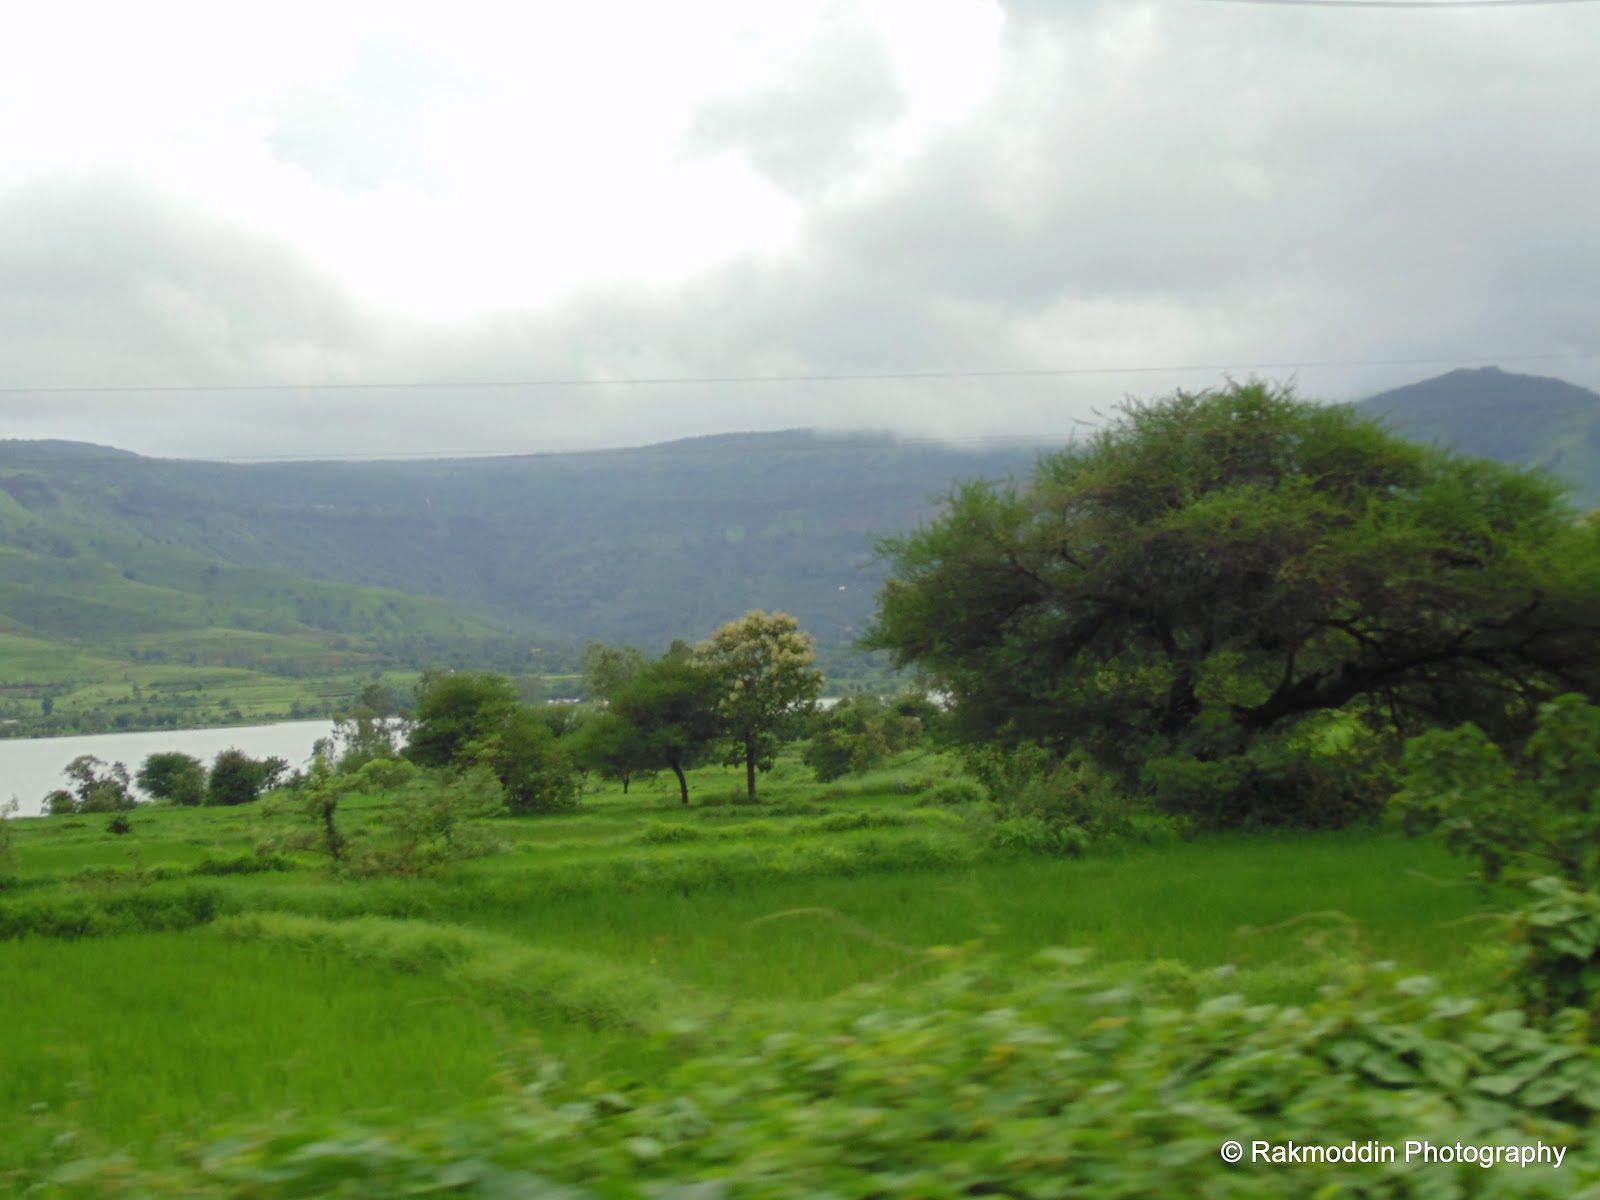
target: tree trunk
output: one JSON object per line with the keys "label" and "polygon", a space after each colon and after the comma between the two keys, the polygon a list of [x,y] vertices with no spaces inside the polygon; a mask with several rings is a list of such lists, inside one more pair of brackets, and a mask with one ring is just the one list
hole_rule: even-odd
{"label": "tree trunk", "polygon": [[757,796],[757,776],[756,759],[757,749],[754,742],[746,742],[747,791],[748,797],[751,801],[755,801]]}
{"label": "tree trunk", "polygon": [[681,766],[677,759],[668,762],[676,776],[680,786],[682,804],[686,806],[689,804],[689,793],[686,778]]}

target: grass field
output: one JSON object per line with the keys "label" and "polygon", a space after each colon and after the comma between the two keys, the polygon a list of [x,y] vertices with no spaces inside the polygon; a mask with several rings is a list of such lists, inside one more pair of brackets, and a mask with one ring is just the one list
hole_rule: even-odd
{"label": "grass field", "polygon": [[[0,1144],[0,1169],[19,1191],[65,1127],[95,1151],[158,1156],[218,1125],[355,1113],[426,1114],[496,1097],[531,1053],[556,1054],[574,1075],[652,1076],[705,1045],[673,1031],[783,1027],[855,987],[917,988],[952,958],[977,959],[1017,972],[1046,947],[1084,947],[1101,962],[1158,961],[1181,979],[1221,980],[1259,1002],[1300,1003],[1315,998],[1334,961],[1390,959],[1466,993],[1489,985],[1504,956],[1481,895],[1461,884],[1462,867],[1435,845],[1372,830],[1326,835],[1231,837],[1098,847],[1082,858],[1017,857],[990,850],[972,813],[917,804],[924,784],[947,766],[935,757],[840,788],[809,784],[796,764],[781,763],[762,806],[733,805],[735,774],[702,770],[692,781],[698,802],[685,810],[664,785],[591,789],[576,814],[491,822],[501,850],[427,878],[336,879],[309,855],[287,870],[212,874],[296,818],[270,802],[232,810],[140,809],[130,836],[108,834],[103,816],[26,821],[16,836],[19,882],[0,899],[0,964],[6,1019],[0,1026],[0,1121],[20,1134]],[[350,829],[381,830],[385,802],[368,797],[341,810]]]}

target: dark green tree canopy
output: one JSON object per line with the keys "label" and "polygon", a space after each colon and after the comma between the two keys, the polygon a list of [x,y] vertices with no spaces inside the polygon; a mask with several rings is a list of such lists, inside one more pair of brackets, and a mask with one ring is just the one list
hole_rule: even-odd
{"label": "dark green tree canopy", "polygon": [[177,752],[156,752],[146,758],[136,777],[138,785],[153,798],[183,805],[198,805],[203,802],[206,783],[206,768],[200,760],[189,755]]}
{"label": "dark green tree canopy", "polygon": [[1074,745],[1132,770],[1148,754],[1178,751],[1208,760],[1239,753],[1257,736],[1326,710],[1360,710],[1376,727],[1397,732],[1470,718],[1495,729],[1524,722],[1541,702],[1562,691],[1596,692],[1600,670],[1600,528],[1575,521],[1557,484],[1540,475],[1410,444],[1349,409],[1304,402],[1287,390],[1255,383],[1124,407],[1121,418],[1082,447],[1043,457],[1029,483],[959,487],[937,522],[881,544],[892,570],[866,643],[922,670],[951,695],[958,726],[969,739],[1032,740],[1063,750]]}
{"label": "dark green tree canopy", "polygon": [[421,766],[444,767],[463,759],[468,744],[487,740],[498,731],[507,717],[520,706],[514,685],[506,677],[494,674],[450,673],[430,671],[419,681],[406,757]]}
{"label": "dark green tree canopy", "polygon": [[643,664],[622,689],[613,696],[609,713],[630,732],[617,732],[617,748],[637,765],[664,766],[672,770],[679,784],[682,803],[689,804],[689,793],[685,770],[700,763],[724,727],[718,707],[723,691],[723,680],[693,661],[688,654],[675,649],[660,658]]}

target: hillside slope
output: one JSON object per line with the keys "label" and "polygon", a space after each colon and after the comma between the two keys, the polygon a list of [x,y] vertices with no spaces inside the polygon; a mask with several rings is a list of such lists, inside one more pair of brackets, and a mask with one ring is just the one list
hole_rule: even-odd
{"label": "hillside slope", "polygon": [[[282,572],[229,565],[132,535],[45,519],[28,510],[10,488],[0,490],[0,723],[3,732],[46,732],[322,714],[360,690],[361,680],[445,661],[537,671],[526,637],[452,610],[442,602],[389,591],[299,579]],[[39,477],[5,478],[17,492],[38,494],[50,486]]]}
{"label": "hillside slope", "polygon": [[878,436],[830,436],[796,432],[702,438],[639,449],[472,460],[226,464],[160,460],[43,443],[0,443],[0,489],[55,528],[142,538],[237,564],[436,597],[526,630],[660,648],[675,637],[695,638],[754,607],[791,611],[829,649],[845,648],[869,620],[881,573],[872,556],[875,537],[906,530],[927,518],[955,481],[1028,469],[1038,452],[1029,446],[975,452]]}
{"label": "hillside slope", "polygon": [[1573,486],[1575,500],[1585,508],[1600,506],[1600,394],[1554,378],[1509,373],[1494,367],[1459,370],[1371,397],[1359,406],[1366,412],[1383,417],[1395,430],[1415,440],[1437,443],[1467,454],[1546,469]]}

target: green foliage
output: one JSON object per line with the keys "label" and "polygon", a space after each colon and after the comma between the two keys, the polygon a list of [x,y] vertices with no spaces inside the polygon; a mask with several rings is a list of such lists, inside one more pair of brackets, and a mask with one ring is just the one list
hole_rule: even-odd
{"label": "green foliage", "polygon": [[220,910],[222,895],[213,887],[195,883],[172,885],[153,883],[148,886],[93,892],[60,893],[23,897],[0,907],[0,940],[27,937],[72,939],[138,932],[176,931],[210,923]]}
{"label": "green foliage", "polygon": [[445,767],[466,761],[468,744],[485,742],[494,736],[506,718],[519,707],[515,689],[506,677],[490,674],[449,673],[429,671],[418,684],[407,758],[423,767]]}
{"label": "green foliage", "polygon": [[1393,793],[1394,774],[1385,745],[1363,729],[1332,751],[1321,749],[1301,737],[1264,735],[1254,739],[1242,753],[1210,761],[1180,754],[1155,757],[1145,763],[1139,779],[1145,795],[1160,809],[1213,829],[1249,829],[1287,827],[1334,829],[1377,816]]}
{"label": "green foliage", "polygon": [[186,754],[175,752],[158,752],[148,756],[139,771],[136,780],[140,787],[154,799],[169,801],[180,806],[198,806],[205,801],[207,776],[204,764],[198,759]]}
{"label": "green foliage", "polygon": [[920,803],[931,806],[938,805],[958,807],[981,805],[989,801],[989,792],[980,782],[970,779],[950,779],[938,783],[921,794]]}
{"label": "green foliage", "polygon": [[619,774],[641,764],[671,768],[679,784],[681,803],[690,803],[686,771],[703,760],[722,727],[718,706],[723,684],[717,675],[695,664],[687,656],[670,653],[643,665],[611,700],[609,711],[622,725],[602,726],[595,736],[616,755],[610,759],[608,769]]}
{"label": "green foliage", "polygon": [[1532,896],[1510,919],[1515,950],[1512,979],[1528,1010],[1544,1020],[1568,1006],[1600,1013],[1600,708],[1569,694],[1541,706],[1535,733],[1510,757],[1473,725],[1432,731],[1407,743],[1405,789],[1394,802],[1403,822],[1412,831],[1440,829],[1452,851],[1478,859],[1484,882],[1508,879],[1526,885]]}
{"label": "green foliage", "polygon": [[606,710],[591,713],[573,734],[569,749],[576,767],[583,772],[594,772],[607,779],[621,783],[625,796],[635,776],[648,774],[665,764],[662,755],[654,751],[640,726],[617,711]]}
{"label": "green foliage", "polygon": [[592,700],[610,701],[626,687],[644,666],[644,658],[640,650],[633,646],[613,647],[591,640],[585,647],[581,657],[585,693]]}
{"label": "green foliage", "polygon": [[555,812],[577,807],[581,801],[581,780],[571,757],[539,710],[520,707],[502,715],[487,736],[464,747],[464,761],[475,761],[489,768],[499,780],[506,808],[517,814]]}
{"label": "green foliage", "polygon": [[811,721],[811,739],[802,756],[802,761],[811,768],[820,782],[829,782],[849,774],[864,774],[876,768],[888,758],[913,746],[920,740],[923,725],[917,716],[909,716],[873,696],[857,696],[844,699],[829,709],[815,714]]}
{"label": "green foliage", "polygon": [[[408,735],[408,722],[387,713],[387,697],[373,684],[361,703],[336,718],[333,731],[326,744],[317,746],[317,752],[325,755],[338,772],[354,772],[373,760],[398,758]],[[368,700],[375,702],[379,707],[370,706]]]}
{"label": "green foliage", "polygon": [[294,868],[293,862],[286,856],[274,853],[251,853],[219,854],[209,853],[191,868],[191,874],[198,876],[235,876],[287,871]]}
{"label": "green foliage", "polygon": [[1540,707],[1537,728],[1520,749],[1509,756],[1474,725],[1433,731],[1409,741],[1405,751],[1404,791],[1396,798],[1396,809],[1409,830],[1440,829],[1454,852],[1478,859],[1483,878],[1491,882],[1506,876],[1521,880],[1540,875],[1557,875],[1581,891],[1600,889],[1600,708],[1586,703],[1582,696],[1566,695]]}
{"label": "green foliage", "polygon": [[745,766],[747,794],[752,801],[757,797],[757,772],[771,770],[780,741],[779,731],[786,718],[807,713],[821,690],[822,675],[810,666],[815,660],[814,639],[800,630],[798,621],[788,614],[753,611],[718,628],[708,640],[697,646],[693,662],[717,678],[721,692],[718,704],[728,745],[727,764]]}
{"label": "green foliage", "polygon": [[1537,1018],[1547,1023],[1567,1009],[1588,1013],[1590,1038],[1600,1031],[1600,891],[1579,890],[1564,880],[1548,876],[1532,879],[1528,885],[1534,899],[1513,913],[1510,930],[1513,942],[1512,981],[1526,1008]]}
{"label": "green foliage", "polygon": [[418,786],[400,788],[392,801],[387,817],[398,844],[384,853],[380,861],[384,870],[401,873],[418,871],[494,852],[500,846],[487,830],[473,822],[505,814],[507,810],[503,788],[493,772],[483,766],[445,773]]}
{"label": "green foliage", "polygon": [[113,813],[131,809],[136,802],[131,790],[131,780],[126,767],[119,762],[108,765],[95,755],[80,755],[63,770],[75,786],[72,793],[54,792],[46,800],[51,815],[69,811],[76,813]]}
{"label": "green foliage", "polygon": [[841,1000],[783,1028],[755,1027],[650,1079],[567,1080],[553,1063],[524,1072],[499,1104],[422,1123],[284,1122],[241,1132],[176,1162],[154,1166],[84,1160],[59,1168],[50,1183],[60,1196],[131,1194],[302,1196],[428,1194],[594,1198],[694,1197],[1064,1195],[1281,1197],[1286,1189],[1284,1170],[1257,1161],[1229,1167],[1217,1154],[1223,1140],[1318,1147],[1436,1145],[1559,1147],[1561,1169],[1410,1161],[1312,1164],[1317,1194],[1375,1197],[1571,1196],[1597,1184],[1595,1116],[1600,1112],[1600,1059],[1589,1045],[1526,1027],[1520,1014],[1441,994],[1428,978],[1357,974],[1306,1007],[1278,1007],[1221,994],[1194,1004],[1173,1000],[1174,977],[1087,969],[1079,953],[1055,952],[1035,977],[1005,984],[981,967],[953,971],[909,998],[870,993]]}
{"label": "green foliage", "polygon": [[[1290,741],[1315,714],[1346,710],[1381,732],[1471,718],[1503,731],[1527,725],[1538,703],[1564,690],[1600,691],[1600,529],[1574,524],[1556,485],[1542,476],[1408,444],[1346,408],[1307,404],[1286,391],[1249,383],[1125,408],[1122,419],[1082,448],[1043,458],[1027,486],[966,485],[951,494],[943,518],[918,532],[882,543],[892,569],[868,643],[927,673],[952,698],[955,726],[966,740],[1038,745],[1059,756],[1076,747],[1132,782],[1151,758],[1227,761],[1266,735]],[[1327,811],[1295,812],[1301,798],[1320,804],[1315,789],[1282,796],[1283,822],[1323,820]],[[1209,782],[1177,792],[1219,795]]]}
{"label": "green foliage", "polygon": [[220,751],[213,762],[207,780],[205,803],[211,806],[236,806],[253,802],[274,785],[287,769],[288,763],[277,756],[257,761],[235,747]]}

